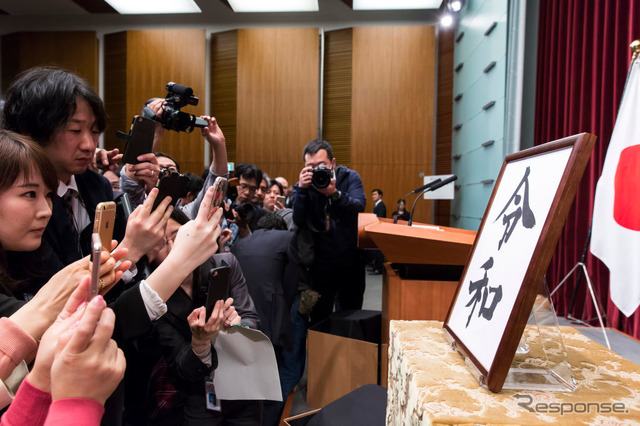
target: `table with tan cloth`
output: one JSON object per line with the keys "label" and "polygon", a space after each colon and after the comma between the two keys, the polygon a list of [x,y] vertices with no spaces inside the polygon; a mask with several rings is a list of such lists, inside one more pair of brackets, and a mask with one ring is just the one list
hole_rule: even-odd
{"label": "table with tan cloth", "polygon": [[[477,424],[559,424],[640,425],[640,366],[601,346],[571,327],[560,327],[573,373],[578,387],[574,392],[521,391],[505,390],[497,394],[481,388],[468,370],[461,355],[452,349],[445,339],[440,321],[391,321],[390,328],[388,394],[386,425]],[[524,338],[528,339],[532,329],[527,328]]]}

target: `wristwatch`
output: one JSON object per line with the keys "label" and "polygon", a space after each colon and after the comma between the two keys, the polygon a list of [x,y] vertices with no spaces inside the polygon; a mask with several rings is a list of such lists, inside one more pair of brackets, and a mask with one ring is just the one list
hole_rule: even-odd
{"label": "wristwatch", "polygon": [[341,191],[337,190],[332,194],[327,197],[333,202],[337,201],[341,195]]}

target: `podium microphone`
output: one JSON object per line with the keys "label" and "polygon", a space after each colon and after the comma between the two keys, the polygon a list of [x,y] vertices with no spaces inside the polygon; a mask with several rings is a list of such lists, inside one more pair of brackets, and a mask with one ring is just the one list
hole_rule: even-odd
{"label": "podium microphone", "polygon": [[411,191],[401,198],[401,200],[403,200],[410,195],[415,194],[424,190],[430,188],[440,182],[441,182],[442,179],[438,178],[434,180],[412,191]]}
{"label": "podium microphone", "polygon": [[458,176],[453,175],[443,180],[439,179],[435,180],[429,184],[425,185],[426,189],[422,190],[421,194],[415,199],[412,208],[409,221],[408,222],[408,226],[412,226],[412,220],[417,200],[420,199],[423,194],[429,191],[434,191],[456,180]]}
{"label": "podium microphone", "polygon": [[[422,191],[426,189],[430,188],[440,182],[441,182],[441,178],[438,178],[434,180],[412,191],[411,191],[401,198],[400,200],[404,202],[404,201],[408,196]],[[398,220],[398,217],[396,217],[393,223],[396,224]]]}

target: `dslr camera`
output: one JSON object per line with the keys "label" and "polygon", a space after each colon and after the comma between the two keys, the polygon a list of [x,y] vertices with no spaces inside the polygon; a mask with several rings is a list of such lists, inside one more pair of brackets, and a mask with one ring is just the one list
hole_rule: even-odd
{"label": "dslr camera", "polygon": [[192,132],[195,127],[206,127],[208,124],[206,120],[195,117],[195,115],[180,111],[181,108],[187,105],[197,105],[199,101],[198,97],[193,95],[193,88],[177,84],[173,82],[169,82],[165,86],[168,92],[165,98],[164,110],[161,117],[156,116],[146,105],[157,98],[153,98],[147,101],[143,110],[143,116],[159,121],[165,129],[176,131]]}
{"label": "dslr camera", "polygon": [[315,188],[319,189],[323,189],[328,187],[330,183],[333,176],[332,170],[324,165],[325,164],[321,164],[317,167],[312,169],[312,184]]}
{"label": "dslr camera", "polygon": [[229,209],[224,212],[225,219],[233,220],[235,219],[233,212],[234,209],[242,220],[250,220],[254,212],[254,208],[252,204],[248,203],[241,203],[236,200],[230,205]]}

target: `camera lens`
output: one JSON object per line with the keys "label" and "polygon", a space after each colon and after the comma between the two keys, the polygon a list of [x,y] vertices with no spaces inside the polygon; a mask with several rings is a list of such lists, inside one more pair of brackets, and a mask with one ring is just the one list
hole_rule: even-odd
{"label": "camera lens", "polygon": [[323,189],[328,187],[331,181],[332,176],[331,175],[331,170],[325,166],[322,165],[317,168],[312,169],[312,184],[318,189]]}

